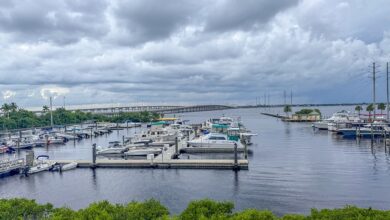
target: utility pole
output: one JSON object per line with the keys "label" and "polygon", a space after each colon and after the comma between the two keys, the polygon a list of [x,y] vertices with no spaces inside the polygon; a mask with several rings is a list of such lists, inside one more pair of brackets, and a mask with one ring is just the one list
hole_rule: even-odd
{"label": "utility pole", "polygon": [[375,70],[376,72],[375,67],[375,62],[373,62],[373,108],[374,106],[373,115],[374,113],[373,118],[374,121],[376,117],[376,78],[375,74],[376,74]]}
{"label": "utility pole", "polygon": [[52,98],[50,95],[50,116],[51,124],[51,128],[53,128],[53,121],[52,106]]}
{"label": "utility pole", "polygon": [[389,64],[387,61],[386,70],[386,74],[387,90],[387,108],[386,106],[387,112],[387,120],[389,123],[389,74],[388,76],[389,72]]}

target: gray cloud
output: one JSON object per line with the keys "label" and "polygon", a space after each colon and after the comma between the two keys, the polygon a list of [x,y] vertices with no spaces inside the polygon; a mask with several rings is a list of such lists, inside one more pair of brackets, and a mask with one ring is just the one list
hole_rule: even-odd
{"label": "gray cloud", "polygon": [[48,0],[42,0],[38,1],[30,0],[24,0],[22,1],[7,1],[0,9],[0,29],[6,33],[11,33],[16,40],[30,42],[48,41],[61,44],[66,44],[73,43],[85,37],[97,38],[105,35],[108,31],[107,26],[104,25],[105,21],[104,13],[107,6],[106,2],[101,0],[97,1],[85,1],[79,0],[75,1],[67,0],[54,1]]}
{"label": "gray cloud", "polygon": [[192,1],[182,1],[178,2],[174,0],[168,0],[158,3],[153,0],[129,0],[127,1],[118,1],[112,8],[113,17],[117,26],[118,32],[114,34],[114,39],[120,43],[133,45],[150,41],[164,39],[168,37],[176,30],[190,21],[195,12],[200,8],[200,5]]}
{"label": "gray cloud", "polygon": [[[42,95],[57,94],[56,104],[62,102],[60,96],[65,96],[68,104],[121,102],[126,103],[142,102],[157,103],[251,103],[266,92],[272,94],[274,102],[282,101],[281,91],[293,89],[296,102],[368,101],[371,90],[367,66],[374,60],[381,64],[379,75],[383,74],[383,67],[390,54],[390,28],[386,12],[390,9],[384,4],[356,1],[235,1],[183,1],[179,4],[175,1],[71,1],[63,0],[57,1],[41,0],[38,4],[31,0],[0,0],[0,90],[3,95],[2,101],[15,101],[24,106],[39,106],[48,102]],[[382,81],[378,81],[378,101],[384,97]],[[374,12],[371,18],[368,12],[361,13],[362,7]]]}
{"label": "gray cloud", "polygon": [[225,0],[216,1],[216,3],[207,9],[206,26],[206,30],[219,31],[223,31],[250,30],[264,24],[268,21],[278,13],[292,6],[297,4],[298,0],[276,0],[272,1],[264,0],[249,0],[245,1]]}

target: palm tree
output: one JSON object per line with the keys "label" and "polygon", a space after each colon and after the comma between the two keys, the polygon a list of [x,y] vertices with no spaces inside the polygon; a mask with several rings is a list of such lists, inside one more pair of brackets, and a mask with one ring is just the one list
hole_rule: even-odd
{"label": "palm tree", "polygon": [[378,110],[380,110],[382,116],[383,110],[387,109],[386,108],[386,105],[383,103],[379,103],[377,107]]}
{"label": "palm tree", "polygon": [[369,118],[371,121],[371,112],[374,111],[375,108],[373,104],[371,104],[366,107],[366,111],[370,112],[369,113]]}
{"label": "palm tree", "polygon": [[10,110],[10,105],[6,103],[4,103],[1,108],[1,109],[6,116],[7,114],[7,118],[9,118],[9,112],[11,109]]}
{"label": "palm tree", "polygon": [[17,104],[14,102],[13,102],[8,106],[10,107],[10,111],[15,112],[18,108]]}
{"label": "palm tree", "polygon": [[292,111],[291,106],[289,105],[285,105],[284,110],[284,111],[288,117],[288,113]]}
{"label": "palm tree", "polygon": [[358,114],[360,117],[360,112],[364,109],[359,105],[358,104],[355,108],[355,111],[359,113]]}
{"label": "palm tree", "polygon": [[49,107],[46,105],[45,104],[42,108],[42,111],[45,113],[49,111]]}

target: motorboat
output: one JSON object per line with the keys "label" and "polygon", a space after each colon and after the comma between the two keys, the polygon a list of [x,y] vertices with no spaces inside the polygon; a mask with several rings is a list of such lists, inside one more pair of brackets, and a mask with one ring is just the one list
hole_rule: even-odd
{"label": "motorboat", "polygon": [[121,154],[126,151],[127,151],[128,147],[117,144],[112,144],[105,148],[101,148],[100,145],[97,149],[97,155],[112,154]]}
{"label": "motorboat", "polygon": [[77,162],[73,162],[66,164],[62,165],[60,171],[66,171],[71,170],[77,168],[78,164]]}
{"label": "motorboat", "polygon": [[47,139],[48,140],[48,144],[64,144],[65,142],[64,138],[56,136],[52,136]]}
{"label": "motorboat", "polygon": [[24,139],[20,141],[19,140],[8,142],[8,147],[16,150],[17,149],[29,149],[34,147],[35,145],[35,144],[32,140],[28,139]]}
{"label": "motorboat", "polygon": [[337,132],[340,129],[346,128],[348,123],[358,123],[362,121],[359,116],[352,114],[348,111],[342,110],[342,111],[334,113],[331,117],[318,122],[313,123],[313,127],[314,127],[320,130],[326,130],[333,131]]}
{"label": "motorboat", "polygon": [[138,140],[149,140],[154,142],[165,141],[174,141],[175,139],[178,135],[178,131],[174,129],[164,128],[156,128],[152,127],[152,128],[138,135],[133,139]]}
{"label": "motorboat", "polygon": [[163,151],[162,150],[161,148],[132,148],[125,152],[124,151],[124,155],[127,156],[146,156],[150,154],[158,155],[159,154]]}
{"label": "motorboat", "polygon": [[37,158],[34,162],[33,166],[32,166],[28,169],[27,174],[33,174],[41,172],[50,170],[54,165],[54,162],[53,162],[46,160],[42,160],[38,159],[43,157],[48,159],[49,157],[46,155],[41,155],[37,157]]}
{"label": "motorboat", "polygon": [[237,141],[233,140],[229,140],[227,135],[223,134],[215,133],[210,133],[206,135],[205,135],[193,140],[187,142],[190,146],[197,147],[217,148],[232,148],[236,145],[235,144],[239,145],[240,143]]}
{"label": "motorboat", "polygon": [[1,145],[0,148],[0,154],[6,153],[10,150],[9,149],[7,146],[3,145]]}
{"label": "motorboat", "polygon": [[383,136],[384,134],[388,134],[390,131],[390,127],[386,124],[378,122],[375,122],[371,124],[367,124],[362,127],[347,128],[339,129],[338,132],[339,133],[345,137],[355,137],[357,136],[362,137]]}

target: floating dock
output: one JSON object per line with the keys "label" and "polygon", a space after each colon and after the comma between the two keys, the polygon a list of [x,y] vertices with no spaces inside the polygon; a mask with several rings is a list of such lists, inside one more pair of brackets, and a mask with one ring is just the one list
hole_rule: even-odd
{"label": "floating dock", "polygon": [[260,113],[263,115],[277,118],[284,119],[288,119],[288,117],[281,115],[277,114],[265,113]]}
{"label": "floating dock", "polygon": [[104,159],[98,160],[94,163],[90,161],[86,160],[51,160],[60,164],[67,164],[73,162],[77,162],[79,168],[144,168],[181,169],[235,169],[248,170],[248,160],[238,160],[236,164],[233,160],[220,160],[222,159],[214,160],[172,160],[168,159],[167,161],[153,160],[115,160]]}
{"label": "floating dock", "polygon": [[[194,147],[187,147],[189,148],[184,148],[180,149],[180,153],[234,153],[234,148],[218,148]],[[241,153],[245,152],[245,148],[240,147],[242,148],[237,148],[237,152]]]}

